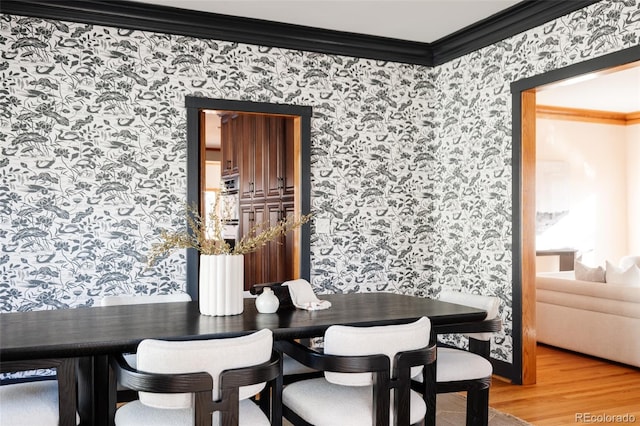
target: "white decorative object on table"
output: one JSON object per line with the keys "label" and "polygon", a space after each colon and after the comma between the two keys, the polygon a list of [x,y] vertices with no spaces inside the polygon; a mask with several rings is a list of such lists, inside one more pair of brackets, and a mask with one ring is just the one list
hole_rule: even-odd
{"label": "white decorative object on table", "polygon": [[304,279],[297,279],[282,283],[282,286],[288,286],[289,292],[293,303],[296,308],[307,310],[321,310],[331,308],[331,302],[326,300],[320,300],[315,294],[309,282]]}
{"label": "white decorative object on table", "polygon": [[256,307],[259,313],[275,313],[279,307],[279,300],[271,288],[265,287],[262,292],[255,300]]}
{"label": "white decorative object on table", "polygon": [[244,255],[237,255],[220,254],[222,255],[200,255],[199,302],[200,311],[203,315],[220,316],[242,314],[244,306],[243,298],[244,282]]}

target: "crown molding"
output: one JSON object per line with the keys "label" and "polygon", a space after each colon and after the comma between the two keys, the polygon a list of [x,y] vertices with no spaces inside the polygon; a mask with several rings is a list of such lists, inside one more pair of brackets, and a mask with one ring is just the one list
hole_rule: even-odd
{"label": "crown molding", "polygon": [[314,52],[367,58],[377,60],[432,66],[438,65],[592,4],[599,0],[578,0],[568,1],[546,0],[526,0],[488,18],[441,39],[431,44],[288,24],[255,19],[208,13],[120,0],[115,1],[95,0],[1,0],[0,13],[85,23],[138,30],[173,34]]}
{"label": "crown molding", "polygon": [[637,124],[640,120],[640,111],[625,113],[601,110],[593,110],[543,105],[536,105],[536,118],[541,119],[547,119],[573,121],[588,122],[593,123],[619,125],[632,125]]}
{"label": "crown molding", "polygon": [[596,3],[601,0],[576,0],[568,1],[546,0],[526,0],[474,24],[440,39],[431,44],[434,65],[439,65],[533,28]]}

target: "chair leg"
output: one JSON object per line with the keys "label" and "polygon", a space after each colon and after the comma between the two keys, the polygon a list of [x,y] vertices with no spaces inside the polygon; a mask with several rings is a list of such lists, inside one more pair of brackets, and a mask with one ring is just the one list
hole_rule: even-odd
{"label": "chair leg", "polygon": [[437,367],[435,362],[424,368],[423,377],[423,383],[431,383],[431,385],[424,386],[421,392],[426,405],[427,411],[424,420],[425,426],[436,426],[436,401],[437,387],[435,382]]}
{"label": "chair leg", "polygon": [[466,425],[469,426],[488,426],[489,388],[470,391],[467,392],[467,402]]}
{"label": "chair leg", "polygon": [[436,426],[436,416],[435,403],[433,407],[431,407],[427,406],[427,411],[423,424],[426,426]]}

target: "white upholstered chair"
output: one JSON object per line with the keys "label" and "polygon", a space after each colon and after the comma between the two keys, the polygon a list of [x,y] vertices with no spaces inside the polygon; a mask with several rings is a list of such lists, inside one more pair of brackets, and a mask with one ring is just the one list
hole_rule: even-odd
{"label": "white upholstered chair", "polygon": [[283,366],[283,376],[284,384],[287,384],[304,379],[317,376],[318,377],[322,375],[322,372],[307,366],[297,361],[289,356],[284,354],[282,358]]}
{"label": "white upholstered chair", "polygon": [[79,423],[79,418],[77,414],[76,379],[75,372],[77,359],[71,358],[51,359],[8,362],[4,361],[0,364],[2,372],[11,372],[26,371],[36,369],[56,369],[56,376],[54,380],[49,379],[7,384],[0,386],[0,426],[9,426],[35,425],[42,426],[71,426]]}
{"label": "white upholstered chair", "polygon": [[[451,291],[442,291],[439,297],[442,301],[474,307],[488,312],[483,323],[470,326],[490,331],[479,333],[462,333],[468,338],[469,349],[467,350],[443,346],[439,345],[437,350],[436,379],[436,394],[467,391],[467,405],[466,422],[467,426],[488,425],[489,391],[493,369],[490,359],[490,341],[495,331],[501,330],[501,321],[498,317],[500,302],[499,298],[492,296],[487,296]],[[420,383],[421,377],[414,377],[414,383]],[[461,325],[454,325],[459,330]],[[442,334],[447,334],[444,328]]]}
{"label": "white upholstered chair", "polygon": [[[306,366],[298,362],[285,354],[282,356],[283,374],[284,384],[286,384],[306,378],[317,377],[322,374],[316,370]],[[289,292],[288,287],[282,287],[281,286],[281,282],[271,282],[265,283],[254,284],[250,290],[244,291],[243,298],[257,298],[262,291],[264,287],[276,287],[276,290],[283,298],[284,292]],[[281,305],[279,309],[296,309],[292,304],[289,295],[288,300],[285,297],[285,306]],[[306,341],[309,339],[304,339],[302,340]],[[281,288],[283,290],[278,291]]]}
{"label": "white upholstered chair", "polygon": [[[127,386],[138,391],[140,399],[123,405],[116,410],[115,421],[116,426],[131,425],[237,425],[258,426],[271,424],[269,418],[251,398],[263,390],[266,382],[275,383],[281,368],[279,355],[273,349],[273,336],[271,330],[265,329],[245,336],[222,339],[181,341],[143,340],[138,347],[137,354],[138,370],[132,369],[121,356],[112,358],[111,363],[117,377]],[[281,390],[274,386],[271,390],[271,409],[279,407]]]}
{"label": "white upholstered chair", "polygon": [[[185,293],[174,293],[170,294],[138,295],[107,295],[102,297],[98,302],[98,306],[110,306],[127,305],[144,304],[161,303],[184,302],[192,301],[191,295]],[[117,389],[118,394],[117,397],[118,402],[129,401],[136,398],[135,392],[130,391],[118,382]],[[136,355],[132,353],[123,354],[128,364],[135,368],[136,366]]]}
{"label": "white upholstered chair", "polygon": [[285,386],[283,393],[283,411],[285,418],[295,425],[324,425],[377,426],[393,424],[404,425],[420,423],[425,417],[427,405],[419,393],[410,389],[410,376],[421,373],[424,384],[423,395],[433,394],[431,408],[435,403],[434,375],[435,346],[429,346],[430,320],[425,317],[410,324],[367,327],[332,326],[327,329],[324,338],[324,353],[320,353],[296,342],[284,341],[276,342],[276,346],[294,359],[309,367],[324,371],[324,377],[297,381]]}

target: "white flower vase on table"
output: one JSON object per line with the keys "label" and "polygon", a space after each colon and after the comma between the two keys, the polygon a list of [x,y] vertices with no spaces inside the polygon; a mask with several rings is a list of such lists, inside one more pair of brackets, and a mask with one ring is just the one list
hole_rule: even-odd
{"label": "white flower vase on table", "polygon": [[200,206],[195,203],[185,208],[186,229],[178,231],[160,230],[160,242],[152,244],[147,261],[149,266],[178,249],[195,249],[200,255],[199,284],[199,308],[202,315],[221,316],[242,314],[244,307],[244,254],[255,252],[271,242],[300,227],[311,219],[311,214],[287,217],[274,225],[267,223],[256,225],[244,236],[232,246],[222,237],[222,230],[226,222],[225,216],[220,216],[219,201],[221,197],[216,197],[215,202],[205,219],[200,212]]}
{"label": "white flower vase on table", "polygon": [[255,300],[255,304],[258,312],[261,313],[274,313],[278,310],[279,306],[279,300],[271,288],[265,287],[262,292]]}
{"label": "white flower vase on table", "polygon": [[199,305],[201,314],[213,316],[235,315],[243,313],[244,303],[243,299],[244,281],[244,255],[237,255],[222,254],[218,255],[200,255],[199,287]]}

